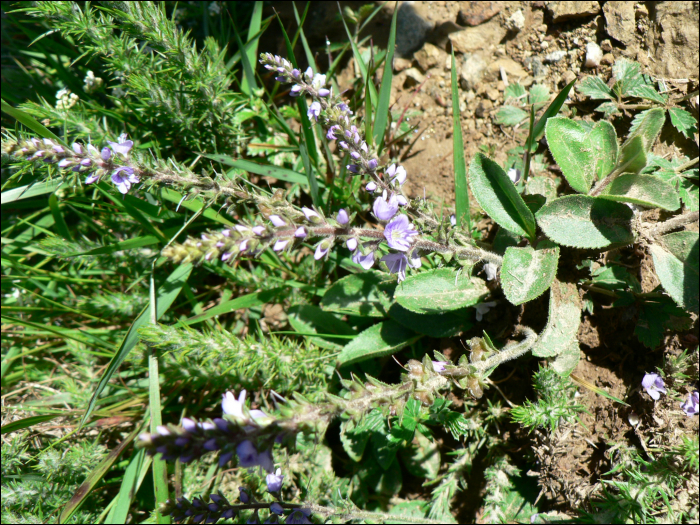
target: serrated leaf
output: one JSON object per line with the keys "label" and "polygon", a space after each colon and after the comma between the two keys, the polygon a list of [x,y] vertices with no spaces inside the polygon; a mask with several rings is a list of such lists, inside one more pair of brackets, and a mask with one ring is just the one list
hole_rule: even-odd
{"label": "serrated leaf", "polygon": [[616,170],[620,173],[626,172],[629,173],[639,173],[646,165],[647,161],[646,152],[643,143],[643,138],[640,136],[635,136],[632,140],[627,142],[622,148],[619,155]]}
{"label": "serrated leaf", "polygon": [[419,340],[422,336],[404,327],[392,320],[387,320],[374,325],[360,333],[349,343],[343,349],[338,358],[339,365],[346,365],[351,363],[379,357],[392,353]]}
{"label": "serrated leaf", "polygon": [[340,438],[344,449],[348,455],[353,461],[358,462],[361,460],[366,446],[374,432],[382,428],[384,417],[379,409],[375,409],[371,411],[356,425],[353,420],[348,420],[341,424]]}
{"label": "serrated leaf", "polygon": [[574,340],[563,352],[559,354],[551,364],[551,368],[558,374],[563,377],[568,377],[577,366],[580,359],[580,349],[578,341]]}
{"label": "serrated leaf", "polygon": [[511,247],[506,250],[501,271],[501,279],[504,293],[509,301],[516,306],[537,298],[548,289],[556,275],[559,253],[559,247],[548,241],[539,243],[537,251],[531,247],[516,248],[518,247]]}
{"label": "serrated leaf", "polygon": [[687,138],[692,138],[697,131],[697,121],[693,115],[687,111],[680,108],[669,108],[669,115],[673,126]]}
{"label": "serrated leaf", "polygon": [[596,153],[592,144],[589,130],[584,126],[570,119],[563,117],[557,117],[548,119],[545,129],[545,134],[550,151],[570,186],[579,193],[587,193],[596,177]]}
{"label": "serrated leaf", "polygon": [[645,153],[649,151],[660,134],[665,121],[665,110],[662,108],[653,108],[641,112],[636,115],[631,125],[629,136],[622,148],[624,151],[625,146],[631,142],[634,138],[638,136],[642,138],[643,145]]}
{"label": "serrated leaf", "polygon": [[508,101],[507,100],[511,98],[519,98],[526,94],[525,88],[517,82],[513,84],[509,84],[505,89],[504,94],[504,100]]}
{"label": "serrated leaf", "polygon": [[615,168],[617,161],[619,148],[614,127],[608,121],[598,121],[590,132],[589,137],[590,143],[594,151],[595,165],[594,173],[598,179],[602,179],[611,172]]}
{"label": "serrated leaf", "polygon": [[497,111],[494,119],[494,123],[507,126],[515,126],[524,120],[528,117],[528,113],[522,109],[512,106],[503,106]]}
{"label": "serrated leaf", "polygon": [[529,104],[540,105],[546,103],[549,98],[550,94],[549,88],[545,86],[541,85],[535,85],[530,88],[529,93]]}
{"label": "serrated leaf", "polygon": [[617,93],[621,96],[631,96],[635,89],[645,84],[644,79],[640,71],[640,64],[636,62],[623,59],[618,59],[612,67],[612,71],[616,81],[613,87],[613,91]]}
{"label": "serrated leaf", "polygon": [[598,76],[587,76],[576,89],[582,94],[589,97],[594,100],[615,100],[616,96],[608,86]]}
{"label": "serrated leaf", "polygon": [[400,324],[417,332],[434,338],[452,337],[471,328],[473,324],[470,320],[473,316],[469,315],[470,310],[465,308],[449,312],[444,312],[432,315],[415,313],[403,307],[399,303],[394,303],[389,310],[389,316]]}
{"label": "serrated leaf", "polygon": [[697,314],[699,305],[698,294],[700,283],[699,275],[698,232],[684,231],[665,235],[662,238],[664,246],[652,245],[650,249],[654,262],[655,269],[663,287],[678,305]]}
{"label": "serrated leaf", "polygon": [[550,288],[549,315],[547,324],[534,346],[532,352],[535,357],[552,357],[568,352],[573,343],[578,347],[577,335],[580,323],[582,307],[577,286],[572,283],[561,282],[555,278]]}
{"label": "serrated leaf", "polygon": [[421,479],[433,480],[437,477],[441,465],[440,458],[440,452],[437,444],[434,440],[430,440],[418,431],[409,446],[401,449],[400,456],[409,473]]}
{"label": "serrated leaf", "polygon": [[370,317],[385,317],[391,303],[390,295],[394,285],[384,282],[384,275],[377,272],[369,271],[347,276],[339,280],[329,288],[324,295],[321,304],[324,310],[340,313]]}
{"label": "serrated leaf", "polygon": [[[296,305],[291,307],[287,311],[288,319],[293,329],[301,334],[305,335],[315,344],[323,348],[335,349],[337,350],[347,343],[348,339],[343,337],[339,338],[332,338],[333,334],[344,336],[355,335],[354,331],[344,322],[336,317],[332,314],[312,305]],[[316,336],[312,334],[321,334]]]}
{"label": "serrated leaf", "polygon": [[472,277],[467,272],[458,273],[448,268],[439,268],[411,276],[396,288],[394,299],[403,307],[413,312],[423,314],[435,314],[455,310],[476,304],[490,292],[483,281]]}
{"label": "serrated leaf", "polygon": [[620,115],[621,113],[618,108],[616,102],[604,102],[595,109],[595,111],[603,113],[604,118],[607,119],[614,115]]}
{"label": "serrated leaf", "polygon": [[668,183],[653,175],[639,174],[625,174],[616,178],[602,190],[600,197],[614,201],[631,203],[643,206],[660,208],[665,210],[674,211],[680,208],[680,202],[678,192]]}
{"label": "serrated leaf", "polygon": [[644,84],[638,86],[634,88],[630,91],[630,95],[635,97],[653,101],[657,102],[661,104],[666,104],[668,97],[667,95],[662,95],[651,86]]}
{"label": "serrated leaf", "polygon": [[582,248],[605,248],[614,244],[629,244],[635,241],[631,226],[633,212],[627,205],[600,198],[578,195],[570,195],[549,202],[542,207],[536,215],[538,224],[550,239],[561,245]]}
{"label": "serrated leaf", "polygon": [[470,164],[469,173],[469,183],[473,193],[479,204],[493,220],[501,226],[517,234],[535,237],[535,223],[533,214],[527,207],[510,179],[501,166],[481,153],[477,153]]}

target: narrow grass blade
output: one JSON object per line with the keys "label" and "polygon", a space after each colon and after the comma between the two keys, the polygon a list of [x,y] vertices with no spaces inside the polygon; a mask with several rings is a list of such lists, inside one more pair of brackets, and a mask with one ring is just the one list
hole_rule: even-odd
{"label": "narrow grass blade", "polygon": [[47,128],[34,119],[34,118],[25,112],[10,105],[3,100],[2,99],[1,104],[2,111],[14,118],[26,127],[33,131],[42,138],[47,138],[53,140],[58,143],[67,148],[69,147],[63,140],[58,137]]}
{"label": "narrow grass blade", "polygon": [[306,5],[303,18],[301,20],[296,7],[296,3],[292,2],[295,18],[298,25],[298,31],[302,42],[302,46],[304,50],[308,63],[314,70],[316,65],[314,59],[313,54],[309,46],[305,35],[302,27],[310,6],[310,2],[307,2]]}
{"label": "narrow grass blade", "polygon": [[[91,397],[80,424],[81,428],[87,422],[95,407],[98,398],[120,365],[138,342],[138,328],[148,322],[150,317],[149,309],[147,307],[132,324],[119,348],[102,375],[94,393]],[[172,304],[182,289],[193,268],[192,264],[185,264],[179,266],[166,280],[158,291],[157,318],[162,316]]]}
{"label": "narrow grass blade", "polygon": [[377,101],[378,95],[369,75],[368,69],[352,36],[346,23],[341,10],[340,15],[351,45],[353,51],[353,55],[362,75],[364,83],[369,86],[370,96],[370,100],[373,108],[377,106]]}
{"label": "narrow grass blade", "polygon": [[125,471],[119,493],[115,504],[111,509],[104,523],[126,523],[129,509],[137,491],[151,463],[152,457],[146,456],[144,448],[136,451]]}
{"label": "narrow grass blade", "polygon": [[56,228],[60,236],[64,239],[71,241],[73,240],[65,220],[61,211],[58,205],[58,200],[55,194],[51,194],[48,200],[50,209],[55,221]]}
{"label": "narrow grass blade", "polygon": [[528,139],[526,146],[527,149],[536,148],[538,142],[542,137],[544,133],[547,120],[552,117],[556,116],[566,100],[576,80],[574,80],[562,89],[562,90],[545,111],[535,125],[532,133]]}
{"label": "narrow grass blade", "polygon": [[[165,200],[179,204],[180,207],[195,212],[199,212],[205,204],[201,198],[195,198],[183,201],[183,195],[169,188],[160,188],[160,192],[159,195]],[[203,216],[209,219],[227,226],[233,226],[234,223],[230,221],[212,208],[206,208],[202,214]]]}
{"label": "narrow grass blade", "polygon": [[142,426],[138,426],[132,433],[128,435],[122,443],[115,449],[111,451],[89,475],[63,509],[58,519],[58,523],[66,523],[79,508],[83,503],[85,499],[105,475],[124,450],[129,446],[136,437],[142,431]]}
{"label": "narrow grass blade", "polygon": [[2,426],[0,430],[1,434],[7,434],[39,424],[54,419],[63,415],[64,414],[48,414],[42,415],[33,416],[14,421]]}
{"label": "narrow grass blade", "polygon": [[257,53],[262,19],[263,1],[256,1],[254,4],[253,11],[249,25],[245,52],[251,65],[257,61]]}
{"label": "narrow grass blade", "polygon": [[383,147],[389,112],[389,106],[393,76],[393,68],[392,66],[395,48],[396,32],[396,24],[398,9],[398,1],[395,6],[394,13],[392,19],[387,47],[387,54],[385,59],[384,68],[375,116],[374,123],[374,140],[377,145],[378,154],[381,155]]}
{"label": "narrow grass blade", "polygon": [[368,146],[371,148],[373,147],[373,139],[372,124],[373,118],[376,118],[375,112],[374,112],[370,101],[371,99],[369,91],[369,84],[365,84],[365,116],[366,114],[365,123],[365,135]]}
{"label": "narrow grass blade", "polygon": [[[249,96],[252,90],[257,90],[257,83],[256,83],[254,70],[252,66],[247,52],[241,52],[241,60],[243,67],[243,80],[241,83],[241,91]],[[233,32],[235,40],[239,50],[243,51],[245,48],[235,25],[233,25]]]}
{"label": "narrow grass blade", "polygon": [[237,310],[261,305],[269,302],[284,290],[284,288],[275,288],[273,289],[247,294],[225,302],[209,309],[200,314],[183,321],[184,325],[192,325],[209,319],[213,317],[231,312]]}
{"label": "narrow grass blade", "polygon": [[313,204],[318,208],[322,207],[322,202],[320,201],[318,189],[318,181],[312,168],[310,162],[306,140],[305,140],[300,143],[299,148],[300,153],[306,174],[309,186],[309,192],[311,196]]}
{"label": "narrow grass blade", "polygon": [[459,108],[459,99],[457,83],[456,63],[453,49],[451,57],[451,86],[452,102],[453,124],[453,165],[455,180],[455,209],[457,224],[460,227],[465,227],[468,232],[471,232],[470,209],[463,140]]}
{"label": "narrow grass blade", "polygon": [[226,155],[210,154],[201,154],[208,158],[229,166],[262,176],[275,178],[286,182],[297,183],[305,186],[309,184],[306,176],[300,173],[284,168],[272,165],[266,165],[257,163],[253,161],[247,160],[234,159]]}
{"label": "narrow grass blade", "polygon": [[1,204],[5,205],[15,201],[30,198],[48,193],[52,193],[64,184],[64,180],[52,180],[50,181],[38,182],[3,192],[0,199]]}

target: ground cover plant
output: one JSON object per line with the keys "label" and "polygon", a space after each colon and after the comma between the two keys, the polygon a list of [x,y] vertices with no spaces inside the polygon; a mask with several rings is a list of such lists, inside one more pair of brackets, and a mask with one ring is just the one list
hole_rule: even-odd
{"label": "ground cover plant", "polygon": [[[507,129],[522,129],[521,142],[499,163],[490,147],[465,156],[458,60],[453,46],[448,56],[454,207],[408,190],[412,175],[405,162],[421,137],[406,106],[392,99],[399,8],[386,19],[387,46],[377,47],[362,34],[386,6],[339,9],[343,38],[328,38],[320,53],[306,36],[310,4],[292,6],[292,24],[260,3],[196,4],[34,2],[16,5],[3,22],[2,255],[3,522],[287,522],[696,522],[698,518],[698,156],[655,154],[661,134],[697,142],[697,118],[690,103],[698,91],[679,96],[628,58],[618,58],[607,83],[592,71],[558,89],[509,83],[493,122]],[[619,356],[620,376],[595,384],[583,378],[591,326],[610,324],[611,315],[623,319],[624,337],[642,357]],[[571,457],[587,458],[591,476],[556,468]],[[614,430],[598,426],[601,410],[614,415]],[[278,35],[276,54],[260,46],[270,32]]]}

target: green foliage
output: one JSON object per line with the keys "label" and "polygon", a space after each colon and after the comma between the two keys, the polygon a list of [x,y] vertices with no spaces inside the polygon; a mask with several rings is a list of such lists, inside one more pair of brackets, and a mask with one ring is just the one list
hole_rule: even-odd
{"label": "green foliage", "polygon": [[406,281],[397,287],[394,297],[398,304],[413,312],[423,314],[435,314],[459,309],[476,304],[481,299],[489,292],[482,281],[471,277],[467,272],[460,272],[456,273],[448,269],[441,268],[409,277]]}
{"label": "green foliage", "polygon": [[[484,511],[483,518],[486,523],[514,523],[530,521],[533,515],[537,514],[537,508],[533,505],[534,487],[528,487],[528,481],[517,468],[510,464],[506,456],[499,456],[494,463],[485,470],[484,474],[487,484],[487,492],[484,499]],[[522,494],[529,488],[530,494]]]}
{"label": "green foliage", "polygon": [[556,274],[559,255],[559,247],[550,242],[540,243],[537,250],[528,247],[522,248],[510,247],[506,249],[501,275],[503,289],[506,296],[510,302],[516,305],[530,301],[538,297],[549,288]]}

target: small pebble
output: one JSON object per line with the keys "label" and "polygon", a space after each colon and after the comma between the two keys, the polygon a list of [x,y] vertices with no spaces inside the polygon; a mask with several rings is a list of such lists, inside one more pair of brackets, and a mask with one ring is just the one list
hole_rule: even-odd
{"label": "small pebble", "polygon": [[601,49],[597,44],[593,42],[589,42],[586,47],[586,51],[585,66],[588,68],[596,68],[600,66],[603,57],[603,53]]}
{"label": "small pebble", "polygon": [[633,411],[629,413],[628,418],[629,423],[633,426],[637,426],[639,424],[640,420],[640,419],[636,412]]}
{"label": "small pebble", "polygon": [[551,52],[544,57],[544,62],[547,63],[555,63],[559,61],[564,58],[567,54],[567,52],[563,50],[559,50]]}

